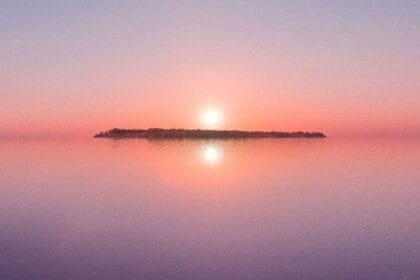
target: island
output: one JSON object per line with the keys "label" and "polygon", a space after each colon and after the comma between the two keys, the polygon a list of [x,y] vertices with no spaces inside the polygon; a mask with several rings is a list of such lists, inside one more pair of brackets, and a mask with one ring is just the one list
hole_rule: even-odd
{"label": "island", "polygon": [[325,138],[326,136],[320,132],[304,132],[300,131],[292,132],[268,131],[254,131],[232,130],[214,130],[192,129],[166,129],[160,128],[138,129],[123,129],[116,128],[94,135],[95,138],[136,138],[159,139],[228,139],[233,138],[237,139],[246,138]]}

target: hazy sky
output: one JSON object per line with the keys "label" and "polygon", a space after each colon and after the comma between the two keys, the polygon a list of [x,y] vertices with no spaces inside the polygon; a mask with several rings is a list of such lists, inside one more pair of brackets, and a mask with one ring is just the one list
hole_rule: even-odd
{"label": "hazy sky", "polygon": [[116,1],[54,0],[48,1],[0,0],[0,135],[33,135],[73,134],[88,135],[99,130],[115,127],[198,127],[200,111],[214,106],[224,115],[220,128],[297,130],[321,130],[329,135],[350,134],[420,134],[420,1],[388,1],[384,0],[368,1],[314,1]]}

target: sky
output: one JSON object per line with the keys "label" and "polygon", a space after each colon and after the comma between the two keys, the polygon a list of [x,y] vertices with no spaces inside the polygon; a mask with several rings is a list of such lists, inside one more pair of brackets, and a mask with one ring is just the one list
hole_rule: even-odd
{"label": "sky", "polygon": [[201,121],[201,113],[212,107],[220,113],[219,129],[292,130],[321,131],[329,135],[420,135],[420,1],[397,0],[347,1],[338,0],[278,1],[122,1],[0,0],[0,137],[32,135],[88,135],[114,127],[129,128],[163,127],[206,128]]}

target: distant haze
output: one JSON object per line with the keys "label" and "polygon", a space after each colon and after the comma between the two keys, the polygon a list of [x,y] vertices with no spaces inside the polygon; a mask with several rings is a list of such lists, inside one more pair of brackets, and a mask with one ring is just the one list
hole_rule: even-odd
{"label": "distant haze", "polygon": [[420,1],[390,1],[384,0],[362,1],[98,1],[29,1],[1,0],[0,6],[0,136],[39,135],[88,135],[113,127],[131,128],[168,127],[194,128],[200,126],[200,114],[209,107],[216,108],[223,114],[222,129],[294,130],[321,131],[329,135],[420,135]]}

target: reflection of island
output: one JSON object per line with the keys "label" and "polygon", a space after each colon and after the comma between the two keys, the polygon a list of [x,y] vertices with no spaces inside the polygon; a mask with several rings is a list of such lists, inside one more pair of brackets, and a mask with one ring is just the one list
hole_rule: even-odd
{"label": "reflection of island", "polygon": [[290,132],[268,131],[252,131],[230,130],[212,130],[190,129],[164,129],[160,128],[138,129],[121,129],[115,128],[105,132],[101,132],[93,137],[116,138],[137,138],[160,139],[206,139],[217,138],[221,139],[236,138],[322,138],[326,137],[323,133],[317,132]]}

